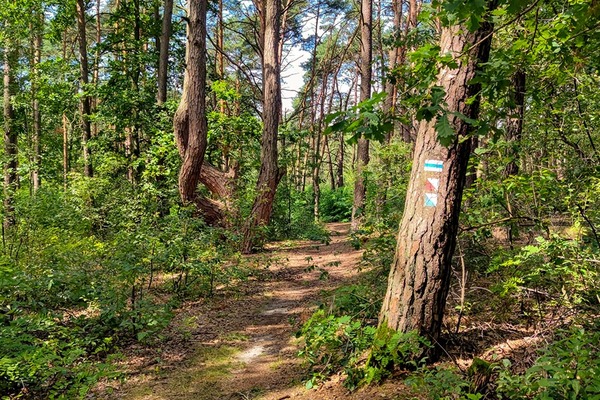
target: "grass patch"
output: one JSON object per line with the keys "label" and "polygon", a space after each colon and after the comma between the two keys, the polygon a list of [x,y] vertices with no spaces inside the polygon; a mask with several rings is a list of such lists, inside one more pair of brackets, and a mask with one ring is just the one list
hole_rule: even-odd
{"label": "grass patch", "polygon": [[223,392],[223,384],[231,373],[232,369],[240,364],[235,361],[235,354],[240,350],[230,346],[220,346],[218,347],[206,347],[198,350],[194,356],[178,369],[169,371],[167,379],[158,381],[156,379],[137,385],[131,392],[127,394],[127,398],[134,400],[147,400],[169,398],[175,398],[179,400],[211,400],[219,398]]}

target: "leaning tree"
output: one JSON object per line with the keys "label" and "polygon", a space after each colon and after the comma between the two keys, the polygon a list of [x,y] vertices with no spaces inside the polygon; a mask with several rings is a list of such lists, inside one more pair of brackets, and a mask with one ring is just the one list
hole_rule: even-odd
{"label": "leaning tree", "polygon": [[[480,85],[472,83],[479,66],[489,58],[492,33],[492,23],[482,22],[477,29],[470,30],[465,26],[450,26],[442,28],[440,40],[441,56],[451,55],[454,62],[444,64],[439,71],[435,85],[438,90],[443,89],[445,94],[441,113],[437,117],[420,121],[414,149],[413,162],[402,221],[400,225],[394,261],[389,275],[388,286],[381,312],[381,323],[395,330],[406,332],[415,330],[435,341],[440,335],[445,304],[449,288],[452,256],[455,248],[461,202],[471,147],[472,123],[478,116],[480,105],[479,97]],[[488,10],[494,6],[495,1],[488,1]],[[440,142],[440,133],[447,139]],[[454,133],[452,137],[447,137],[450,130]]]}

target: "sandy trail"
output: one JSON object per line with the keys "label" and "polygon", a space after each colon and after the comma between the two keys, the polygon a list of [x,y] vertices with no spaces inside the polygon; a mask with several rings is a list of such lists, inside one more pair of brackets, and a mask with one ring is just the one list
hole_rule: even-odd
{"label": "sandy trail", "polygon": [[[139,359],[128,356],[130,377],[124,385],[99,397],[115,399],[198,399],[251,399],[274,400],[293,398],[319,399],[315,391],[307,391],[302,384],[306,372],[297,356],[298,348],[294,335],[303,320],[309,317],[326,292],[350,282],[357,277],[361,252],[352,248],[348,237],[349,223],[333,223],[328,225],[331,235],[331,243],[327,245],[318,242],[302,241],[275,243],[265,247],[271,263],[268,278],[247,283],[248,287],[236,298],[216,299],[208,303],[192,304],[179,312],[168,332],[175,337],[155,349],[138,348]],[[186,331],[181,334],[182,326],[187,326]]]}

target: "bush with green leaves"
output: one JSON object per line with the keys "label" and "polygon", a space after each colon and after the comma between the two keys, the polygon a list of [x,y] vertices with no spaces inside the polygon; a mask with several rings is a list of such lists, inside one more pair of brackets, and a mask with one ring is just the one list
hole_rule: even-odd
{"label": "bush with green leaves", "polygon": [[410,375],[404,382],[411,386],[418,392],[433,400],[478,400],[484,398],[481,393],[471,393],[472,384],[462,373],[455,368],[445,365],[432,368],[423,368]]}
{"label": "bush with green leaves", "polygon": [[506,277],[493,288],[502,295],[510,295],[517,296],[524,291],[529,291],[544,298],[547,305],[558,305],[583,310],[597,308],[599,303],[598,296],[600,292],[596,284],[600,276],[600,271],[598,264],[600,257],[598,249],[587,245],[582,241],[566,238],[557,235],[553,235],[548,238],[540,237],[536,238],[536,244],[523,246],[516,254],[502,252],[492,261],[488,272],[493,273],[497,272]]}
{"label": "bush with green leaves", "polygon": [[327,244],[330,240],[329,233],[322,223],[315,221],[313,207],[313,197],[312,190],[305,192],[296,191],[287,181],[281,184],[277,191],[273,212],[270,223],[268,227],[267,238],[272,240],[295,239],[303,239],[319,241]]}
{"label": "bush with green leaves", "polygon": [[338,316],[334,315],[329,315],[322,308],[312,315],[296,335],[304,339],[304,344],[299,354],[308,362],[312,375],[305,386],[312,388],[320,381],[332,374],[341,371],[345,374],[344,386],[351,391],[362,385],[380,381],[391,373],[394,367],[413,368],[422,362],[423,347],[429,345],[414,332],[404,333],[394,331],[384,326],[380,327],[364,324],[359,320],[347,315]]}
{"label": "bush with green leaves", "polygon": [[346,222],[350,221],[352,209],[353,197],[352,190],[347,186],[334,189],[333,190],[328,188],[321,191],[320,216],[324,222]]}
{"label": "bush with green leaves", "polygon": [[43,398],[82,398],[98,379],[118,376],[110,364],[110,358],[120,345],[135,340],[147,343],[160,340],[160,331],[171,321],[173,308],[186,296],[210,296],[218,285],[226,285],[246,278],[251,270],[230,265],[237,255],[234,244],[235,240],[217,229],[209,229],[199,220],[192,217],[192,210],[156,198],[154,192],[141,190],[124,181],[111,182],[101,178],[73,178],[68,192],[48,184],[31,197],[21,191],[15,202],[16,225],[5,231],[0,252],[0,392],[9,396],[26,395]]}
{"label": "bush with green leaves", "polygon": [[505,360],[497,381],[497,393],[501,399],[519,400],[524,399],[549,400],[569,400],[578,399],[587,400],[600,399],[600,349],[598,345],[600,341],[600,333],[576,327],[560,333],[558,339],[545,349],[533,365],[522,374],[513,374],[510,370],[510,362]]}

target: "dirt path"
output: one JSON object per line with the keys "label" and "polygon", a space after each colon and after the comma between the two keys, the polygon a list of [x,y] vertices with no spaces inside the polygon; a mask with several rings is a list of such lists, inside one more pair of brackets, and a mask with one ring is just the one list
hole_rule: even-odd
{"label": "dirt path", "polygon": [[[253,399],[272,400],[287,399],[348,398],[342,394],[317,395],[319,391],[306,391],[302,383],[306,373],[296,355],[298,348],[294,335],[300,323],[311,314],[324,292],[354,280],[358,273],[357,266],[362,253],[350,247],[348,239],[349,224],[328,224],[332,242],[328,245],[310,241],[279,243],[267,246],[269,265],[267,277],[244,284],[237,298],[217,298],[208,303],[189,304],[178,315],[166,334],[167,342],[153,349],[141,347],[133,350],[126,363],[130,377],[123,387],[104,390],[103,398],[118,399],[146,399],[150,400],[169,399],[225,399]],[[324,272],[329,279],[321,279]]]}

